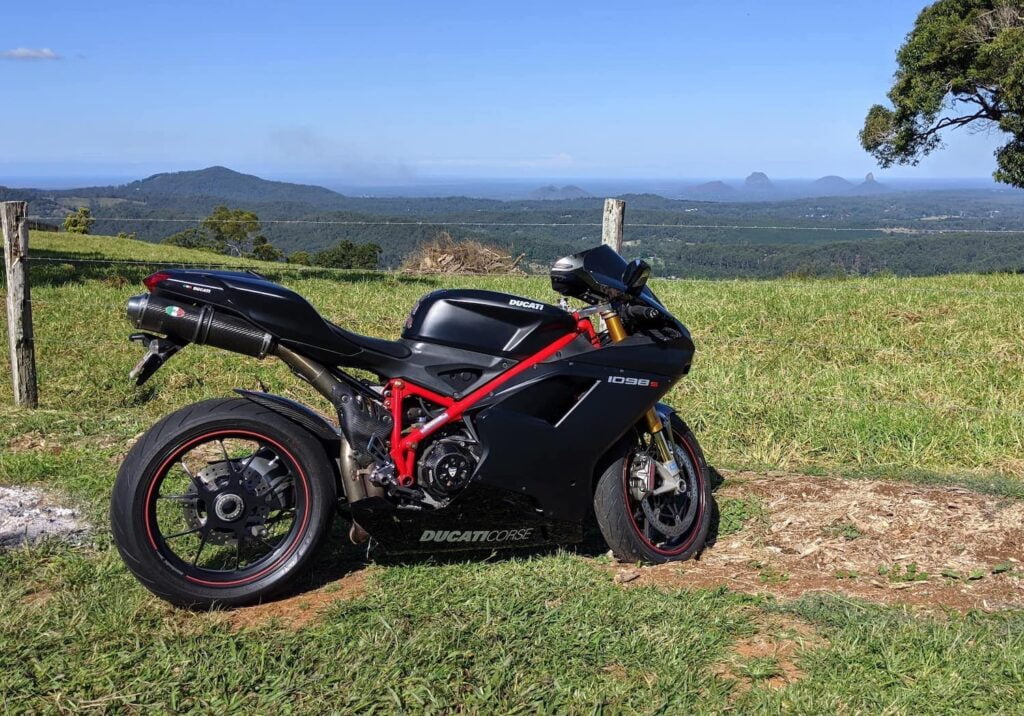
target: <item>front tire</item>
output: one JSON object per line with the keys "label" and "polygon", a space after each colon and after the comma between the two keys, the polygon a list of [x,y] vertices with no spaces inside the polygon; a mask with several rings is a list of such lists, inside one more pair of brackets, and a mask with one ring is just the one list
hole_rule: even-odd
{"label": "front tire", "polygon": [[[598,480],[594,500],[595,515],[602,534],[617,559],[626,562],[660,563],[686,560],[698,555],[705,545],[714,511],[714,503],[707,465],[700,446],[691,430],[676,416],[672,414],[671,423],[672,440],[681,477],[687,484],[686,495],[671,496],[672,504],[643,505],[631,490],[630,473],[635,456],[644,449],[638,440],[619,458],[610,463]],[[662,534],[647,516],[653,514],[652,510],[675,516],[679,534]]]}
{"label": "front tire", "polygon": [[110,516],[114,541],[127,566],[146,588],[169,603],[188,608],[232,607],[260,602],[288,587],[306,566],[329,529],[337,500],[334,475],[324,446],[310,433],[274,412],[243,399],[217,399],[194,404],[163,418],[136,443],[120,468],[112,495]]}

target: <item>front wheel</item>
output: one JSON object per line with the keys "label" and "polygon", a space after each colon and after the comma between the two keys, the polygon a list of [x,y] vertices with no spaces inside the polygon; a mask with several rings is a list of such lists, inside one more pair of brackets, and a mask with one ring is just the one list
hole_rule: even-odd
{"label": "front wheel", "polygon": [[111,501],[111,521],[114,540],[127,566],[145,587],[168,602],[191,608],[230,607],[258,602],[287,587],[308,563],[329,527],[335,505],[334,476],[325,450],[319,441],[298,425],[243,398],[201,402],[170,414],[147,432],[130,451],[118,474]]}
{"label": "front wheel", "polygon": [[686,560],[698,554],[703,549],[709,530],[713,511],[713,498],[705,459],[695,436],[682,420],[672,414],[671,423],[671,442],[679,470],[679,486],[676,490],[657,494],[658,480],[653,463],[657,458],[654,446],[647,435],[638,434],[622,457],[612,462],[600,477],[595,490],[594,504],[597,521],[606,542],[620,561],[658,563]]}

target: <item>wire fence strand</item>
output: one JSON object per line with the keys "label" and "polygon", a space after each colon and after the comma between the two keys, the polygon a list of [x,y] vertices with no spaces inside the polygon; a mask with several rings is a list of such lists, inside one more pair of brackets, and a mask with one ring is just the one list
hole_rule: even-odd
{"label": "wire fence strand", "polygon": [[[940,229],[920,228],[901,226],[879,227],[837,227],[794,225],[710,224],[683,224],[630,222],[626,227],[675,229],[785,231],[815,231],[835,233],[853,232],[910,235],[933,235],[971,233],[980,234],[1011,234],[1024,235],[1024,229],[944,228]],[[380,220],[284,219],[259,219],[260,224],[285,224],[348,226],[486,227],[602,227],[602,222],[514,222],[480,221],[412,220]],[[237,223],[230,219],[148,217],[89,217],[95,221],[107,222],[168,223]],[[28,218],[39,222],[62,221],[63,217],[37,217]]]}

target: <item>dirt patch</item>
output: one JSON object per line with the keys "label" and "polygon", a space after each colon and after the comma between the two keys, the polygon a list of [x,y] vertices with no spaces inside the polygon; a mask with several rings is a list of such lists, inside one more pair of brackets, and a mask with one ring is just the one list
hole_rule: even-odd
{"label": "dirt patch", "polygon": [[984,495],[954,487],[924,487],[910,484],[779,474],[731,473],[719,493],[720,497],[757,498],[764,512],[737,533],[722,538],[697,561],[639,568],[616,566],[614,572],[639,571],[639,577],[616,580],[627,588],[640,585],[675,587],[729,587],[736,590],[792,598],[815,592],[839,593],[877,602],[953,608],[992,610],[1024,607],[1024,502]]}
{"label": "dirt patch", "polygon": [[757,630],[755,634],[734,643],[727,658],[716,665],[713,672],[736,683],[736,693],[741,693],[754,686],[781,689],[801,679],[806,674],[797,664],[799,651],[821,648],[827,645],[827,641],[816,634],[809,624],[793,618],[780,615],[758,614],[755,623]]}
{"label": "dirt patch", "polygon": [[8,448],[11,452],[18,453],[29,452],[36,453],[47,452],[53,454],[60,454],[64,448],[58,441],[49,439],[41,433],[37,431],[31,431],[29,432],[20,434],[8,441]]}
{"label": "dirt patch", "polygon": [[323,613],[328,608],[334,603],[360,598],[366,591],[366,584],[371,570],[363,569],[352,573],[315,590],[272,602],[238,609],[224,613],[224,617],[234,630],[261,627],[273,622],[278,622],[293,630],[301,629]]}
{"label": "dirt patch", "polygon": [[88,526],[77,511],[61,504],[54,498],[41,490],[16,487],[0,487],[0,548],[15,546],[27,542],[34,542],[44,538],[59,538],[77,542],[82,540],[88,532]]}

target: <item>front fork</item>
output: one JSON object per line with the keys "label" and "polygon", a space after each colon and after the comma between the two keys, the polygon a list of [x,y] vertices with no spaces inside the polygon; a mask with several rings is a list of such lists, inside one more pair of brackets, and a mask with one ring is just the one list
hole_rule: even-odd
{"label": "front fork", "polygon": [[[679,469],[672,449],[666,436],[664,424],[654,405],[645,414],[644,418],[648,431],[651,435],[660,459],[657,468],[662,477],[662,485],[654,492],[674,490],[679,486]],[[628,334],[619,315],[613,309],[600,314],[605,323],[612,343],[617,343],[627,339]]]}

